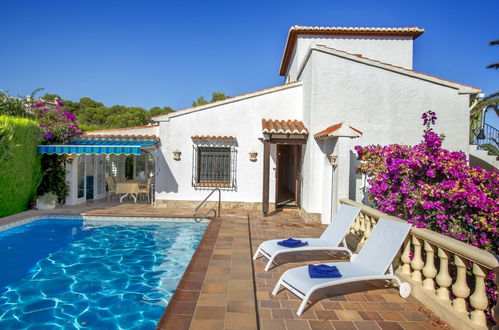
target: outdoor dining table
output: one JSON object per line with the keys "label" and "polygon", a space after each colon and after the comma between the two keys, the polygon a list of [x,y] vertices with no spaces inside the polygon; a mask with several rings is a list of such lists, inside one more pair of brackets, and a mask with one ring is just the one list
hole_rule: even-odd
{"label": "outdoor dining table", "polygon": [[131,195],[134,200],[135,204],[137,202],[137,198],[139,191],[139,183],[123,182],[121,183],[116,183],[116,194],[118,195],[123,194],[120,198],[120,203],[122,203],[123,199],[129,195]]}

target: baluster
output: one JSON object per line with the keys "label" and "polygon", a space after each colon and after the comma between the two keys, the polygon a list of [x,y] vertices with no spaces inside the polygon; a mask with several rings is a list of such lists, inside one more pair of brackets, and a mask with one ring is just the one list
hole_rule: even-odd
{"label": "baluster", "polygon": [[466,266],[464,261],[462,257],[455,255],[455,262],[457,269],[457,275],[455,283],[452,286],[452,291],[456,297],[453,301],[452,305],[455,310],[459,312],[467,312],[466,304],[465,299],[470,295],[470,289],[467,284],[466,279]]}
{"label": "baluster", "polygon": [[434,263],[435,247],[427,241],[424,241],[424,249],[426,253],[426,260],[425,265],[423,269],[423,275],[426,277],[423,281],[423,287],[434,292],[435,290],[435,286],[434,279],[437,274],[437,270]]}
{"label": "baluster", "polygon": [[423,269],[424,263],[422,258],[421,247],[421,240],[415,236],[412,237],[412,241],[414,248],[414,254],[413,258],[411,262],[411,266],[413,269],[413,271],[411,275],[411,279],[416,282],[418,282],[418,283],[422,281],[422,275],[421,270]]}
{"label": "baluster", "polygon": [[486,317],[484,312],[488,306],[488,302],[487,297],[485,291],[485,283],[486,269],[479,265],[475,263],[473,265],[473,273],[475,276],[475,286],[474,293],[470,297],[470,303],[474,309],[470,315],[471,321],[482,326],[486,326]]}
{"label": "baluster", "polygon": [[363,244],[364,243],[365,243],[369,237],[371,233],[371,218],[370,216],[366,216],[364,223]]}
{"label": "baluster", "polygon": [[403,252],[401,256],[401,260],[403,264],[401,268],[401,273],[405,274],[405,275],[409,276],[411,271],[410,266],[411,261],[410,257],[411,243],[411,236],[410,236],[405,240],[404,244],[404,248]]}
{"label": "baluster", "polygon": [[449,274],[448,265],[449,253],[439,247],[437,253],[440,260],[440,267],[438,275],[436,276],[436,280],[439,287],[437,290],[437,297],[445,301],[449,301],[449,291],[448,287],[452,284],[452,279]]}
{"label": "baluster", "polygon": [[364,235],[365,231],[365,224],[367,215],[366,214],[362,214],[362,216],[360,220],[360,226],[359,230],[360,230],[359,234],[362,235],[361,238],[360,244],[362,247],[365,241]]}
{"label": "baluster", "polygon": [[360,218],[361,218],[363,213],[361,211],[357,217],[356,216],[355,222],[353,227],[354,231],[354,234],[358,234],[359,233],[360,225]]}

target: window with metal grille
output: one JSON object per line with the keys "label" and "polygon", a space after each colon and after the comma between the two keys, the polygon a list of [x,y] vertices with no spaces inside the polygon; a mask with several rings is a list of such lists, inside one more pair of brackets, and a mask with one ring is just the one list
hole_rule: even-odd
{"label": "window with metal grille", "polygon": [[236,182],[236,150],[232,147],[208,147],[194,146],[193,153],[193,186],[200,187],[212,187],[235,188]]}

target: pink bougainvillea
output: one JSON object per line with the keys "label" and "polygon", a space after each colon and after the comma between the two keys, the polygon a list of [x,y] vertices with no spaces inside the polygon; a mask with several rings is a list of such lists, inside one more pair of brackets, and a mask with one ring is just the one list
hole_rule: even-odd
{"label": "pink bougainvillea", "polygon": [[78,127],[77,118],[73,113],[63,109],[63,103],[56,99],[56,105],[51,105],[44,103],[38,103],[31,106],[37,120],[40,124],[38,125],[42,130],[46,142],[53,143],[67,143],[71,137],[77,136],[82,133]]}
{"label": "pink bougainvillea", "polygon": [[[499,170],[488,171],[477,167],[470,167],[467,163],[466,155],[461,152],[452,152],[441,147],[445,135],[438,135],[432,128],[437,119],[435,112],[429,111],[422,115],[423,123],[426,127],[421,142],[415,146],[397,145],[382,146],[378,145],[360,146],[355,147],[361,164],[357,172],[366,175],[369,184],[370,200],[383,212],[405,219],[417,227],[430,229],[488,251],[494,254],[499,254],[497,234],[499,217]],[[488,282],[487,293],[492,302],[498,294],[492,281],[494,273],[490,273]]]}
{"label": "pink bougainvillea", "polygon": [[431,127],[437,119],[435,112],[429,111],[421,116],[426,127],[421,143],[415,146],[395,145],[382,146],[374,145],[355,148],[362,163],[356,172],[367,175],[370,186],[370,198],[381,211],[403,218],[421,228],[428,228],[494,253],[499,254],[497,240],[499,213],[499,170],[489,171],[476,167],[468,166],[465,153],[459,152],[452,152],[442,148],[443,135],[438,135]]}

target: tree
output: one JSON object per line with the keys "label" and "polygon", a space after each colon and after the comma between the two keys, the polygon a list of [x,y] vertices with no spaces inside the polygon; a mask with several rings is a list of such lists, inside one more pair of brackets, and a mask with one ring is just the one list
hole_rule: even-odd
{"label": "tree", "polygon": [[[487,68],[492,69],[499,69],[499,62],[495,62],[497,63],[493,63],[487,66]],[[498,40],[494,40],[489,42],[489,44],[490,46],[499,45],[499,38]]]}
{"label": "tree", "polygon": [[223,100],[231,97],[230,95],[226,94],[223,92],[213,92],[212,95],[211,101],[209,102],[202,96],[198,97],[195,101],[191,102],[193,107],[210,103]]}
{"label": "tree", "polygon": [[151,108],[149,111],[151,117],[167,114],[173,112],[174,110],[170,107],[164,106],[166,107],[161,108],[156,106],[156,107]]}
{"label": "tree", "polygon": [[192,105],[193,107],[201,105],[208,104],[209,102],[205,100],[206,99],[202,96],[201,96],[196,99],[196,100],[192,102]]}
{"label": "tree", "polygon": [[229,96],[231,95],[226,94],[222,92],[213,92],[211,102],[213,102],[223,100],[231,97]]}

